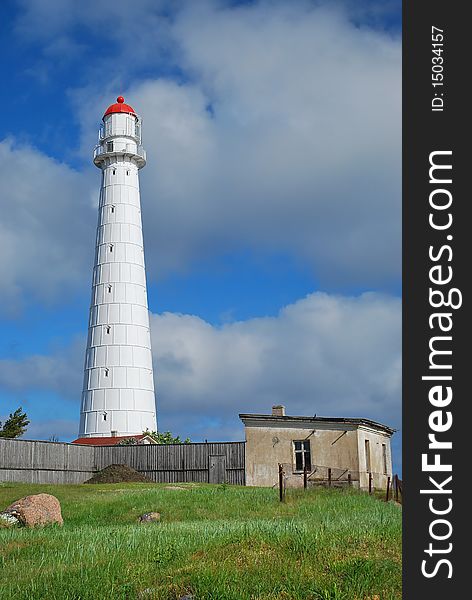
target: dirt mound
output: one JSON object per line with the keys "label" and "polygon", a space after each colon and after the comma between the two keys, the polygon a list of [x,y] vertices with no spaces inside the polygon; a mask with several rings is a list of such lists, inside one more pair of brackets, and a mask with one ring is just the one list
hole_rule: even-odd
{"label": "dirt mound", "polygon": [[91,484],[114,483],[129,482],[153,483],[152,481],[134,469],[126,465],[118,464],[112,464],[99,471],[91,478],[84,483]]}

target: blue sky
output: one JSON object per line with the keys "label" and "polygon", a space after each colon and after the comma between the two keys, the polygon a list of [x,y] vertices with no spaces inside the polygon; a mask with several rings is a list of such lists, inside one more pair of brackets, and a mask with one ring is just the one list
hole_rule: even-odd
{"label": "blue sky", "polygon": [[[243,439],[238,412],[267,412],[272,403],[285,403],[288,413],[370,417],[400,428],[401,377],[400,246],[400,133],[401,51],[399,2],[136,2],[132,11],[124,0],[113,3],[63,0],[10,0],[3,5],[1,66],[4,80],[0,126],[1,181],[0,270],[2,276],[0,366],[0,416],[23,404],[31,419],[29,437],[74,439],[77,429],[100,174],[90,161],[102,112],[120,93],[142,116],[148,164],[141,174],[143,222],[160,427],[195,439]],[[400,434],[394,444],[398,467]]]}

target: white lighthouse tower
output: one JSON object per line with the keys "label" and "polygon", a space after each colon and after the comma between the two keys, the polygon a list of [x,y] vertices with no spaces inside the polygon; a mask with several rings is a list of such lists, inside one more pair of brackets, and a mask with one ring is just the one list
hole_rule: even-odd
{"label": "white lighthouse tower", "polygon": [[146,155],[141,145],[141,119],[121,96],[105,112],[99,134],[99,142],[94,151],[94,163],[102,172],[99,202],[96,247],[82,398],[79,438],[125,436],[140,434],[146,430],[155,431],[157,427],[143,243],[138,172],[146,163]]}

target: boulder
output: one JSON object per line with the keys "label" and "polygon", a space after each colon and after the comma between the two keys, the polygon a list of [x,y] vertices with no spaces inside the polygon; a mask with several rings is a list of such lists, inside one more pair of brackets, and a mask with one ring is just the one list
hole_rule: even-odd
{"label": "boulder", "polygon": [[156,512],[151,512],[140,515],[139,519],[138,519],[140,523],[147,523],[160,521],[161,517],[160,513]]}
{"label": "boulder", "polygon": [[61,507],[58,499],[52,495],[41,493],[21,498],[10,505],[3,511],[3,515],[8,515],[17,519],[21,525],[31,527],[56,523],[63,526],[63,519],[61,513]]}

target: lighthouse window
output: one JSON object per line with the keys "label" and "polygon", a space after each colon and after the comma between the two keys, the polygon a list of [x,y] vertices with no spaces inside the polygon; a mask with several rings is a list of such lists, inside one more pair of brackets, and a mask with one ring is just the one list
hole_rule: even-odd
{"label": "lighthouse window", "polygon": [[106,421],[107,419],[107,414],[105,411],[103,414],[102,412],[102,417],[103,421]]}
{"label": "lighthouse window", "polygon": [[127,177],[128,175],[129,177],[130,172],[128,169],[126,172]]}
{"label": "lighthouse window", "polygon": [[107,152],[113,152],[113,142],[107,142]]}
{"label": "lighthouse window", "polygon": [[108,377],[109,375],[109,369],[107,368],[105,368],[104,373],[105,377]]}
{"label": "lighthouse window", "polygon": [[112,169],[114,170],[112,172],[114,176],[116,173],[116,169]]}
{"label": "lighthouse window", "polygon": [[112,285],[108,285],[107,288],[108,293],[111,293],[112,291]]}
{"label": "lighthouse window", "polygon": [[114,213],[115,211],[115,206],[113,205],[111,205],[111,213]]}
{"label": "lighthouse window", "polygon": [[106,333],[109,334],[110,334],[111,328],[110,326],[106,326]]}
{"label": "lighthouse window", "polygon": [[110,252],[113,252],[113,244],[109,244],[109,248]]}

